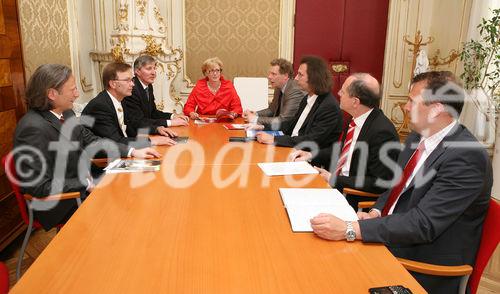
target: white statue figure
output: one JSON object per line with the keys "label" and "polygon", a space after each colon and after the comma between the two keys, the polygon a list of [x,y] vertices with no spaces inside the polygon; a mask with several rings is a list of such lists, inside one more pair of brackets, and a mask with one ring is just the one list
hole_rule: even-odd
{"label": "white statue figure", "polygon": [[415,76],[421,73],[429,71],[429,61],[425,50],[420,50],[417,56],[416,61],[415,68],[413,74]]}

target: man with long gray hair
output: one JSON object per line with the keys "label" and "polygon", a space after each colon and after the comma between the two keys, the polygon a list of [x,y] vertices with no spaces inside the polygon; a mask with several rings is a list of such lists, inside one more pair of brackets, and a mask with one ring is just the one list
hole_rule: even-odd
{"label": "man with long gray hair", "polygon": [[[20,187],[22,192],[36,197],[43,198],[49,195],[70,192],[79,192],[83,197],[93,189],[94,185],[89,173],[90,159],[97,154],[104,154],[108,157],[126,157],[131,156],[143,158],[159,157],[159,153],[152,148],[136,149],[95,136],[92,132],[80,124],[72,111],[73,103],[79,95],[71,69],[66,66],[57,64],[45,64],[36,69],[29,81],[26,90],[26,103],[29,109],[19,122],[14,135],[14,147],[13,154]],[[35,216],[43,227],[47,230],[68,219],[76,208],[76,202],[72,200],[62,200],[49,209],[35,210]]]}

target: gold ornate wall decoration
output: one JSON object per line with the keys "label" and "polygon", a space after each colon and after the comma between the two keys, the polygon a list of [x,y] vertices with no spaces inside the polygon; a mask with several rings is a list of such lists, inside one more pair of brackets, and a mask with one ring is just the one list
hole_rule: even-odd
{"label": "gold ornate wall decoration", "polygon": [[[409,127],[409,118],[408,113],[404,110],[404,106],[407,102],[397,102],[393,104],[390,112],[391,114],[391,120],[395,125],[401,141],[403,142],[406,138],[410,132]],[[417,57],[422,47],[426,46],[435,41],[433,37],[428,37],[426,42],[423,41],[423,37],[420,30],[417,30],[412,42],[409,39],[409,35],[403,35],[403,41],[411,47],[408,49],[412,54],[412,64],[410,74],[410,81],[415,69]],[[400,118],[397,117],[399,113]]]}
{"label": "gold ornate wall decoration", "polygon": [[111,53],[112,57],[115,62],[125,62],[124,55],[124,54],[128,54],[130,53],[130,49],[126,48],[126,46],[127,36],[122,35],[118,37],[118,40],[114,47],[111,49]]}
{"label": "gold ornate wall decoration", "polygon": [[447,56],[443,57],[440,57],[440,49],[437,49],[435,55],[429,59],[429,63],[431,67],[431,68],[435,69],[439,66],[448,65],[455,61],[459,56],[459,52],[458,51],[454,49],[450,50],[450,52]]}
{"label": "gold ornate wall decoration", "polygon": [[409,123],[410,118],[404,108],[406,102],[397,102],[393,104],[390,114],[391,112],[390,118],[396,127],[397,132],[400,138],[400,141],[403,142],[405,141],[410,132]]}
{"label": "gold ornate wall decoration", "polygon": [[128,3],[120,3],[120,6],[118,10],[118,22],[119,22],[118,26],[118,30],[121,30],[128,31],[129,27],[128,29]]}
{"label": "gold ornate wall decoration", "polygon": [[115,45],[111,50],[111,53],[114,61],[117,62],[124,62],[123,49],[120,44]]}
{"label": "gold ornate wall decoration", "polygon": [[157,56],[161,54],[165,54],[165,53],[162,48],[161,44],[155,42],[155,40],[153,36],[149,35],[142,35],[141,37],[144,41],[146,45],[145,49],[141,52],[153,56]]}
{"label": "gold ornate wall decoration", "polygon": [[331,66],[333,72],[338,73],[342,73],[347,71],[348,69],[347,65],[343,64],[335,64]]}
{"label": "gold ornate wall decoration", "polygon": [[93,86],[91,82],[88,82],[86,77],[82,77],[84,78],[80,79],[80,83],[84,92],[89,92],[93,90]]}
{"label": "gold ornate wall decoration", "polygon": [[165,33],[165,27],[164,18],[162,17],[160,12],[158,8],[156,7],[155,6],[153,10],[156,19],[160,25],[158,29],[159,32],[161,33]]}
{"label": "gold ornate wall decoration", "polygon": [[434,42],[434,38],[430,36],[431,37],[428,37],[426,42],[423,42],[423,37],[420,30],[418,30],[415,36],[413,41],[408,40],[409,36],[407,35],[403,36],[403,41],[410,45],[409,51],[413,54],[412,65],[410,72],[412,76],[416,65],[416,61],[419,51],[420,53],[421,47],[422,47],[426,46],[431,43]]}
{"label": "gold ornate wall decoration", "polygon": [[145,16],[146,10],[147,0],[136,0],[136,3],[138,7],[138,11],[142,18],[143,17]]}

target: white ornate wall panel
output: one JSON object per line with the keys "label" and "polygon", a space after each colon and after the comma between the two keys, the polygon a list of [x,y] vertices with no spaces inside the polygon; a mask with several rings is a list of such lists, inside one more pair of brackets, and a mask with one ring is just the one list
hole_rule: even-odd
{"label": "white ornate wall panel", "polygon": [[[420,30],[422,38],[421,43],[429,43],[421,47],[427,54],[431,58],[436,55],[436,49],[440,51],[439,57],[444,58],[448,56],[452,50],[459,51],[461,44],[465,41],[472,0],[391,0],[390,5],[387,36],[383,82],[383,91],[384,95],[381,106],[385,113],[397,124],[402,123],[403,113],[400,108],[401,103],[406,102],[409,84],[412,76],[412,69],[414,61],[413,46],[403,41],[405,35],[410,42],[415,42],[415,37]],[[460,68],[456,59],[449,64],[433,67],[442,70],[449,70],[456,73]]]}
{"label": "white ornate wall panel", "polygon": [[[180,112],[181,107],[174,88],[172,82],[180,71],[183,54],[179,48],[172,48],[171,43],[167,38],[167,25],[165,19],[154,0],[116,0],[112,1],[94,0],[93,5],[95,45],[93,50],[88,53],[93,63],[93,80],[100,81],[102,69],[107,63],[114,61],[121,61],[132,64],[137,57],[143,54],[153,55],[158,60],[158,75],[154,84],[157,107],[162,110],[171,111],[175,109]],[[100,82],[95,85],[94,95],[103,88]]]}

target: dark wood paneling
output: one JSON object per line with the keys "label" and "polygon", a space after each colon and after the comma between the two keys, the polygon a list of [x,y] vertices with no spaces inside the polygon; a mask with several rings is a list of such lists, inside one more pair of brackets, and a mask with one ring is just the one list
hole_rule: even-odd
{"label": "dark wood paneling", "polygon": [[4,6],[0,5],[0,34],[5,34],[5,25],[3,13],[3,7]]}
{"label": "dark wood paneling", "polygon": [[0,200],[0,214],[1,212],[0,221],[0,251],[2,250],[20,234],[27,226],[22,222],[20,212],[16,203],[16,199],[12,193]]}
{"label": "dark wood paneling", "polygon": [[[17,11],[17,4],[15,0],[4,0],[0,2],[0,156],[3,156],[11,150],[13,145],[13,138],[16,122],[25,112],[25,108],[23,103],[25,88],[24,68],[23,63]],[[21,218],[15,197],[12,192],[7,178],[2,166],[0,169],[0,251],[4,248],[23,231],[25,227]]]}

